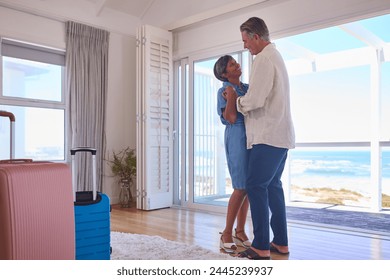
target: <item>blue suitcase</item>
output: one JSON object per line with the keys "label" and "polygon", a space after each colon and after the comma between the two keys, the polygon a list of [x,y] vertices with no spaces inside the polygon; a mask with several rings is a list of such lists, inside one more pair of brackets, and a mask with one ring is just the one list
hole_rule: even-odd
{"label": "blue suitcase", "polygon": [[[111,251],[110,242],[110,201],[107,195],[96,191],[96,149],[90,148],[76,148],[71,149],[72,163],[72,171],[75,215],[75,239],[76,247],[75,251],[76,255],[76,260],[109,260]],[[92,154],[93,166],[93,191],[76,191],[76,181],[75,154],[78,152],[89,152]]]}

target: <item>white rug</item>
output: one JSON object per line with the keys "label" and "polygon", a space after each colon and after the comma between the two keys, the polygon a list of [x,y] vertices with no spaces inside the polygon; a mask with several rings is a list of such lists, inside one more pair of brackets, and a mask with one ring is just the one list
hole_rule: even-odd
{"label": "white rug", "polygon": [[217,253],[195,245],[190,245],[165,239],[159,236],[151,236],[118,232],[111,232],[111,242],[112,250],[111,259],[114,260],[203,260],[238,259],[222,253]]}

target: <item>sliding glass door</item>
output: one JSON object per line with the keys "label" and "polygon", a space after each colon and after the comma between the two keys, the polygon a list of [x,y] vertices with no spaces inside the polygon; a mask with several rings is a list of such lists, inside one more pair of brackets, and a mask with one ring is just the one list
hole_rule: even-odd
{"label": "sliding glass door", "polygon": [[[189,134],[190,139],[189,143],[188,156],[192,159],[190,165],[190,169],[192,176],[188,177],[190,187],[188,201],[190,205],[197,204],[196,208],[211,206],[226,206],[232,190],[231,181],[227,167],[224,143],[224,133],[225,127],[221,122],[217,112],[217,92],[223,83],[214,77],[213,70],[214,65],[218,58],[216,57],[211,59],[198,61],[194,61],[192,65],[193,74],[192,79],[192,94],[190,98],[192,106],[191,123]],[[231,54],[242,66],[243,70],[242,81],[247,83],[249,64],[249,56],[246,51],[242,53]]]}
{"label": "sliding glass door", "polygon": [[[292,110],[296,132],[297,148],[290,151],[289,164],[284,176],[284,188],[289,202],[320,203],[343,207],[365,207],[376,211],[389,207],[389,136],[390,130],[387,124],[390,114],[389,92],[390,84],[390,37],[384,27],[390,23],[390,14],[370,19],[359,21],[283,38],[273,41],[283,56],[289,72],[291,101]],[[187,76],[185,90],[179,97],[185,97],[185,102],[180,102],[183,114],[179,116],[182,123],[180,135],[182,140],[181,161],[182,179],[181,190],[186,189],[180,204],[196,208],[211,208],[224,211],[226,206],[232,190],[230,178],[227,168],[224,146],[224,127],[221,123],[216,109],[217,93],[222,84],[214,77],[213,67],[219,56],[211,55],[206,59],[188,58],[186,68]],[[247,82],[252,57],[245,51],[232,54],[243,69],[242,81]],[[337,38],[336,43],[329,38]]]}

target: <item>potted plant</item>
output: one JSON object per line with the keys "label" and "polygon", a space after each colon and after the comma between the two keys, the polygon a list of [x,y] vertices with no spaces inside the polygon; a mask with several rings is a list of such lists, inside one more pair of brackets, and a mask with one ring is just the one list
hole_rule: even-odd
{"label": "potted plant", "polygon": [[120,198],[119,196],[121,207],[129,207],[133,199],[131,192],[130,187],[133,183],[134,178],[136,175],[136,157],[135,150],[128,147],[117,153],[113,150],[112,157],[109,161],[113,175],[119,178],[119,181],[121,185]]}

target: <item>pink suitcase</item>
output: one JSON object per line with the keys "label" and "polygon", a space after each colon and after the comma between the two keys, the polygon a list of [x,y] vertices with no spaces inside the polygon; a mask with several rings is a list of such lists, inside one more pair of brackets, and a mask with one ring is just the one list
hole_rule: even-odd
{"label": "pink suitcase", "polygon": [[[75,230],[72,179],[70,168],[65,163],[39,162],[33,162],[29,160],[11,160],[0,161],[0,259],[34,260],[48,260],[53,259],[62,260],[75,259]],[[0,111],[0,116],[10,116]]]}

